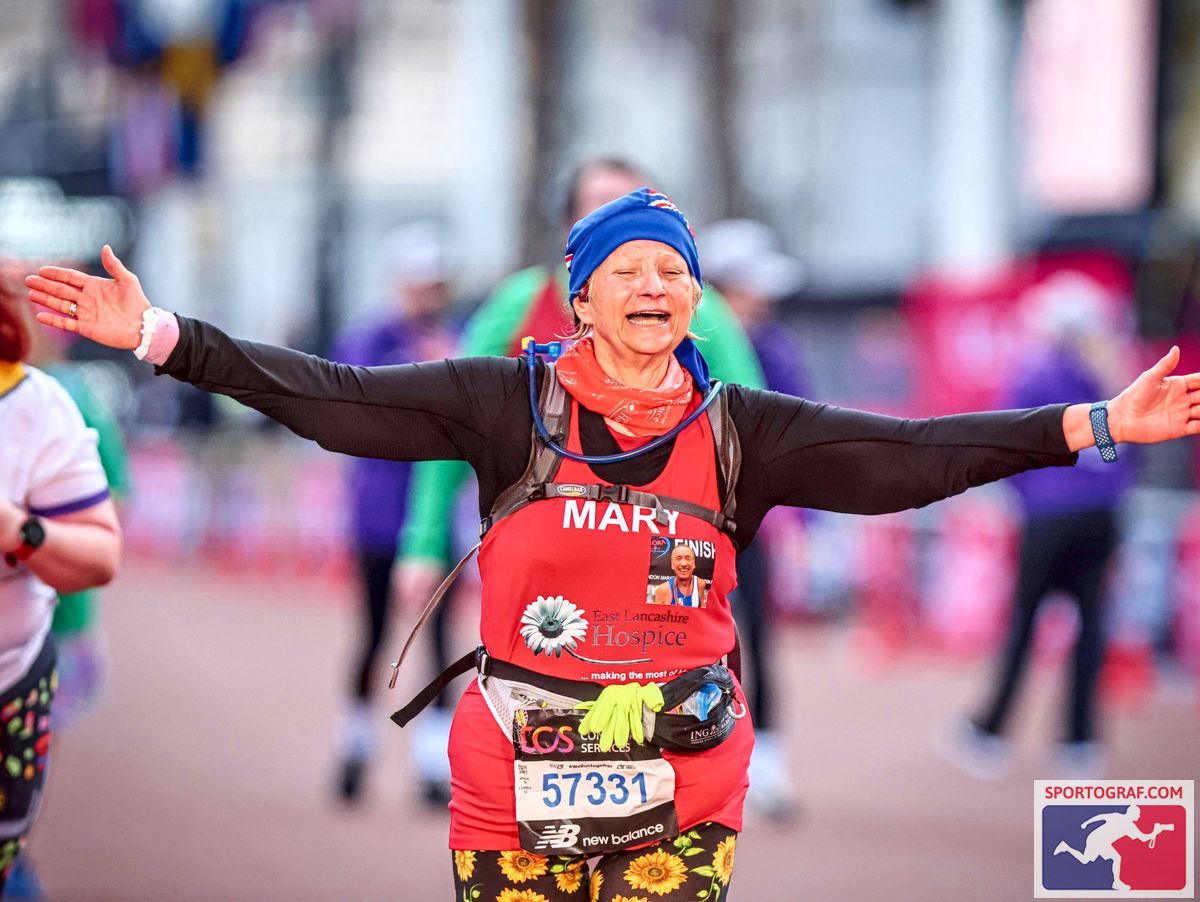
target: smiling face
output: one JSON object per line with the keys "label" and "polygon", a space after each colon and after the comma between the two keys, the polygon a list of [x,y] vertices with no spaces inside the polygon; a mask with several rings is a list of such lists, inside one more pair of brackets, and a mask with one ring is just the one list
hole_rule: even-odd
{"label": "smiling face", "polygon": [[687,580],[693,575],[696,565],[695,556],[691,548],[685,545],[678,545],[672,550],[671,559],[671,567],[674,574],[677,578]]}
{"label": "smiling face", "polygon": [[647,358],[665,361],[688,333],[697,300],[694,281],[682,256],[668,245],[653,240],[636,240],[620,245],[597,267],[589,281],[587,295],[576,300],[575,309],[580,320],[591,328],[599,357],[609,356],[634,365],[644,365]]}

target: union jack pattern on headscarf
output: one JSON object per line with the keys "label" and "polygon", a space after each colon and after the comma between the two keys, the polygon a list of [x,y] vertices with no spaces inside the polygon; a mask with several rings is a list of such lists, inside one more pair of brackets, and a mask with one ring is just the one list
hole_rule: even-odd
{"label": "union jack pattern on headscarf", "polygon": [[650,199],[649,206],[668,209],[678,214],[682,219],[690,234],[695,240],[695,233],[686,217],[667,195],[647,187],[648,195]]}

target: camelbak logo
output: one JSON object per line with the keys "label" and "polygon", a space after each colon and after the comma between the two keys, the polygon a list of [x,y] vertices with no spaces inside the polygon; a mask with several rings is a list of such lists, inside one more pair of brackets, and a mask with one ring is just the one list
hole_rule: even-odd
{"label": "camelbak logo", "polygon": [[576,484],[558,484],[556,491],[559,496],[570,497],[585,497],[587,493],[586,487]]}

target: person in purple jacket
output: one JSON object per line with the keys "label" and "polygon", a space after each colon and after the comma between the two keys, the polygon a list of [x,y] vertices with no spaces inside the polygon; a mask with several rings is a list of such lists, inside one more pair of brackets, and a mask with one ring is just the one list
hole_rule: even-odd
{"label": "person in purple jacket", "polygon": [[[348,804],[359,800],[364,776],[376,744],[376,719],[369,713],[379,666],[379,654],[387,634],[392,580],[399,536],[405,521],[412,463],[354,457],[347,470],[352,538],[362,590],[362,636],[353,658],[350,700],[341,730],[338,792]],[[352,365],[373,366],[397,365],[454,356],[455,337],[444,321],[451,301],[450,280],[452,274],[448,251],[438,226],[420,221],[399,228],[387,238],[391,302],[387,309],[348,329],[335,343],[332,359]],[[447,787],[424,787],[426,792],[449,792]]]}
{"label": "person in purple jacket", "polygon": [[[961,728],[950,759],[983,780],[1001,776],[1008,761],[1008,744],[1003,737],[1031,648],[1036,616],[1042,601],[1055,590],[1067,593],[1077,605],[1079,624],[1057,766],[1065,776],[1098,777],[1104,765],[1095,722],[1096,683],[1106,646],[1104,627],[1104,578],[1118,541],[1117,510],[1131,479],[1128,454],[1108,464],[1095,447],[1081,453],[1076,467],[1020,473],[1008,483],[1015,489],[1024,518],[1020,544],[1017,583],[1008,634],[986,702]],[[1036,345],[1026,364],[1018,369],[1001,406],[1013,408],[1039,404],[1052,396],[1069,402],[1105,394],[1127,374],[1113,371],[1113,362],[1123,358],[1113,349],[1114,321],[1099,287],[1084,275],[1064,272],[1034,291],[1026,306],[1043,340]]]}

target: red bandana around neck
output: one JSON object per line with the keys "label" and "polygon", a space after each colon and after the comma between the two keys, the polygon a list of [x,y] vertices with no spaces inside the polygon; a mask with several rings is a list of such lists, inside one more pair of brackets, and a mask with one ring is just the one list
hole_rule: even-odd
{"label": "red bandana around neck", "polygon": [[654,436],[664,434],[681,421],[693,395],[694,380],[672,353],[664,381],[655,389],[631,388],[605,373],[599,366],[592,338],[584,338],[577,342],[557,361],[556,372],[558,380],[571,396],[586,408],[624,427],[637,436]]}

